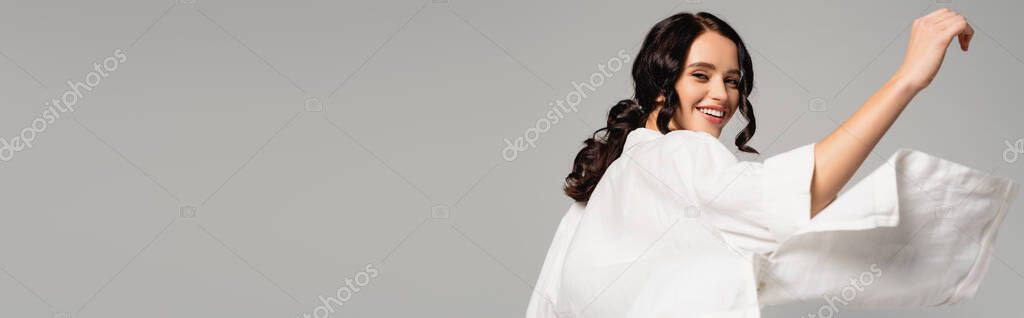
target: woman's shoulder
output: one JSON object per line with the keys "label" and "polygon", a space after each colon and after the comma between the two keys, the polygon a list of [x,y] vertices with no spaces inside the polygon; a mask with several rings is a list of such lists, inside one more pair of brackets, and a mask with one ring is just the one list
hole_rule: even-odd
{"label": "woman's shoulder", "polygon": [[666,134],[653,143],[650,149],[660,157],[674,161],[681,160],[696,160],[705,159],[719,162],[723,160],[731,161],[736,159],[730,150],[717,138],[704,131],[684,130],[675,130]]}
{"label": "woman's shoulder", "polygon": [[640,168],[642,174],[657,171],[661,174],[686,174],[716,170],[720,167],[728,166],[737,162],[735,155],[715,137],[704,131],[675,130],[665,134],[660,134],[648,136],[649,140],[639,143],[631,149],[627,149],[620,158],[610,166],[606,173],[610,175],[617,175],[635,168]]}

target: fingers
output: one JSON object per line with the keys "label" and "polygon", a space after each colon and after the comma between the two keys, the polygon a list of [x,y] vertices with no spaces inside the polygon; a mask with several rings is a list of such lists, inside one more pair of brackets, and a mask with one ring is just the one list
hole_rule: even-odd
{"label": "fingers", "polygon": [[963,31],[958,34],[959,42],[962,50],[966,52],[969,48],[969,44],[974,35],[974,31],[973,27],[971,27],[969,23],[965,23],[965,27]]}
{"label": "fingers", "polygon": [[970,41],[974,34],[974,30],[963,16],[953,13],[955,14],[939,23],[940,27],[948,32],[949,36],[958,38],[958,40],[961,50],[966,52],[968,49]]}
{"label": "fingers", "polygon": [[935,25],[944,30],[951,33],[950,37],[957,37],[961,50],[966,52],[969,48],[969,44],[974,34],[974,30],[963,16],[956,12],[947,8],[941,8],[926,16],[926,17],[932,20]]}
{"label": "fingers", "polygon": [[940,30],[950,29],[955,22],[963,17],[948,8],[941,8],[925,16],[920,18],[915,22],[933,28],[937,28]]}

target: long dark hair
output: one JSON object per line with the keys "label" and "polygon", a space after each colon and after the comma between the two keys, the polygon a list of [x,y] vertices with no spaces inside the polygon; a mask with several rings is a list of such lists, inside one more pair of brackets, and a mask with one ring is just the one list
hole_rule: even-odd
{"label": "long dark hair", "polygon": [[737,47],[737,55],[741,77],[739,81],[740,99],[737,109],[747,121],[745,128],[736,135],[735,143],[740,151],[758,153],[755,149],[746,145],[754,134],[756,127],[753,107],[747,98],[753,87],[753,74],[751,57],[737,32],[725,22],[712,14],[704,12],[693,13],[681,12],[659,22],[649,31],[633,64],[632,75],[634,82],[634,99],[621,100],[609,110],[606,127],[599,129],[583,142],[584,146],[575,157],[571,173],[565,178],[564,193],[578,202],[586,202],[609,165],[621,156],[627,134],[644,125],[647,119],[645,115],[655,109],[657,96],[665,96],[665,106],[658,111],[656,122],[658,128],[663,135],[670,132],[668,124],[680,104],[674,86],[684,68],[685,59],[694,40],[705,32],[716,32],[733,41]]}

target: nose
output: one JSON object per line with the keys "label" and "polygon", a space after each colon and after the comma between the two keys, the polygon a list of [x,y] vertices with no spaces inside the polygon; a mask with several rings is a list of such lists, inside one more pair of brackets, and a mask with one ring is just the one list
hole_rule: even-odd
{"label": "nose", "polygon": [[724,82],[726,80],[722,79],[723,80],[714,81],[710,86],[708,94],[708,97],[714,100],[716,103],[723,104],[728,95],[727,94],[727,89]]}

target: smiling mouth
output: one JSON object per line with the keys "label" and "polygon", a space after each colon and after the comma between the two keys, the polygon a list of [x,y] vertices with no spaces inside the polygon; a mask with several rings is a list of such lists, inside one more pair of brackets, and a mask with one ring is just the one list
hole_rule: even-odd
{"label": "smiling mouth", "polygon": [[722,125],[725,122],[723,117],[727,114],[724,110],[720,110],[715,107],[696,107],[697,112],[699,112],[703,118],[713,125],[718,126]]}
{"label": "smiling mouth", "polygon": [[722,111],[714,109],[706,108],[697,108],[700,112],[705,114],[719,119],[723,118],[725,113]]}

